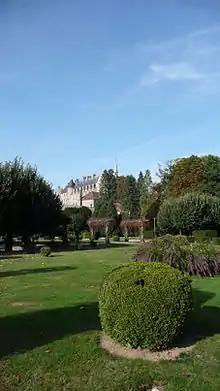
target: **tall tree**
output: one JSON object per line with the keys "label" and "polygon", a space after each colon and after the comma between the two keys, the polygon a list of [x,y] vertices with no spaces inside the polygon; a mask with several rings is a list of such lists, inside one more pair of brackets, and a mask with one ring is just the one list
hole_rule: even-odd
{"label": "tall tree", "polygon": [[152,186],[153,184],[151,175],[150,170],[146,170],[145,174],[141,182],[140,193],[140,205],[141,217],[147,217],[149,208],[152,202]]}
{"label": "tall tree", "polygon": [[125,180],[125,177],[124,176],[120,176],[117,178],[116,191],[116,200],[119,201],[120,201],[122,197],[124,184]]}
{"label": "tall tree", "polygon": [[116,178],[112,169],[108,170],[105,170],[102,175],[101,179],[100,190],[100,195],[95,207],[94,216],[95,217],[100,217],[100,218],[104,217],[115,218],[116,216],[116,210],[114,204],[116,200]]}
{"label": "tall tree", "polygon": [[201,158],[203,160],[204,164],[204,178],[203,182],[201,186],[201,191],[212,195],[215,196],[215,195],[220,197],[220,157],[211,155],[208,155]]}
{"label": "tall tree", "polygon": [[42,233],[51,235],[60,222],[62,205],[58,197],[54,192],[51,187],[39,174],[36,168],[29,165],[25,166],[21,159],[16,159],[12,162],[0,163],[0,233],[6,236],[6,250],[11,252],[13,235],[21,235],[26,243],[30,241],[30,235]]}
{"label": "tall tree", "polygon": [[140,197],[140,193],[144,178],[143,172],[141,171],[140,171],[137,181],[137,187],[139,195]]}
{"label": "tall tree", "polygon": [[121,209],[123,218],[137,218],[140,216],[140,212],[139,197],[137,183],[136,179],[131,175],[130,175],[125,178],[123,193],[121,201]]}
{"label": "tall tree", "polygon": [[200,157],[193,155],[186,158],[180,158],[169,162],[165,169],[159,169],[159,176],[165,192],[166,198],[175,197],[191,192],[199,191],[204,180],[204,168],[205,170],[204,160]]}
{"label": "tall tree", "polygon": [[68,231],[74,233],[77,243],[79,240],[79,238],[82,232],[89,228],[87,223],[92,214],[91,210],[88,208],[84,206],[83,206],[79,208],[65,208],[64,212],[68,218],[69,218],[70,222],[68,226]]}

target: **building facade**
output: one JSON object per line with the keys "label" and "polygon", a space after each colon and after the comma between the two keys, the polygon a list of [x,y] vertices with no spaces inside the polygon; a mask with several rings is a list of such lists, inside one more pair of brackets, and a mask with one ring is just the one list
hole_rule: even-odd
{"label": "building facade", "polygon": [[71,207],[78,207],[85,206],[89,208],[93,211],[95,207],[96,200],[98,200],[100,187],[101,175],[92,174],[94,176],[86,176],[81,179],[83,180],[76,179],[75,181],[73,180],[70,181],[65,188],[58,187],[57,192],[59,196],[64,208]]}

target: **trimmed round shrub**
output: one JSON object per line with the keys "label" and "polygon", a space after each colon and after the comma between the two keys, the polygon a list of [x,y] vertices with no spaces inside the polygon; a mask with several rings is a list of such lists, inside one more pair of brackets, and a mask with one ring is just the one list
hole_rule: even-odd
{"label": "trimmed round shrub", "polygon": [[51,248],[48,246],[43,246],[45,247],[41,247],[40,251],[41,255],[46,256],[46,257],[50,256],[51,252]]}
{"label": "trimmed round shrub", "polygon": [[118,342],[123,345],[135,348],[147,348],[153,351],[162,350],[170,347],[181,334],[183,332],[184,326],[192,309],[192,290],[190,277],[169,266],[158,263],[130,263],[113,270],[105,279],[101,291],[99,303],[100,315],[102,327],[105,333]]}

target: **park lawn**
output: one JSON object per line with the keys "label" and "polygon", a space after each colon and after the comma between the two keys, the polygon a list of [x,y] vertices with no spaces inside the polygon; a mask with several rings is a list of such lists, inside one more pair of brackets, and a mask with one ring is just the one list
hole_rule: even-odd
{"label": "park lawn", "polygon": [[113,248],[61,253],[49,258],[43,258],[39,255],[19,257],[0,261],[0,391],[11,391],[16,390],[27,391],[31,390],[38,391],[57,390],[120,391],[146,391],[154,385],[162,385],[165,391],[197,390],[202,391],[220,391],[220,278],[195,279],[193,283],[197,297],[204,306],[193,315],[192,324],[192,333],[202,336],[192,352],[183,354],[176,362],[161,361],[154,363],[138,360],[130,360],[112,357],[100,348],[99,343],[100,327],[97,302],[101,283],[105,275],[113,268],[131,259],[134,249],[133,245],[123,245]]}

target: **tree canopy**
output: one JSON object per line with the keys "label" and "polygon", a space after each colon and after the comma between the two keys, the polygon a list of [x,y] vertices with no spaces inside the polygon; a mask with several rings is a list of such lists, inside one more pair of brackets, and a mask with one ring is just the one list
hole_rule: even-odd
{"label": "tree canopy", "polygon": [[11,162],[0,163],[0,235],[7,235],[7,248],[10,252],[12,245],[12,239],[13,235],[20,235],[28,238],[34,234],[43,234],[52,235],[62,218],[62,207],[60,199],[55,193],[52,188],[38,172],[36,167],[30,165],[26,165],[18,158]]}
{"label": "tree canopy", "polygon": [[169,162],[165,169],[159,169],[159,175],[164,191],[165,198],[176,197],[191,192],[201,192],[213,195],[220,196],[220,157],[211,155],[205,156],[197,156],[193,155],[186,158],[180,158]]}
{"label": "tree canopy", "polygon": [[129,175],[125,178],[121,202],[121,209],[123,218],[135,218],[140,216],[140,212],[139,197],[137,183],[136,179],[131,175]]}
{"label": "tree canopy", "polygon": [[195,193],[190,193],[183,196],[166,200],[164,202],[161,206],[157,218],[157,222],[160,229],[163,233],[178,233],[191,234],[194,230],[205,229],[219,229],[220,225],[220,199],[219,197]]}
{"label": "tree canopy", "polygon": [[116,189],[117,183],[116,178],[112,169],[108,170],[105,170],[102,175],[101,179],[100,188],[100,195],[95,207],[94,216],[94,217],[101,218],[105,217],[114,218],[116,217],[116,210],[114,204],[116,200]]}

